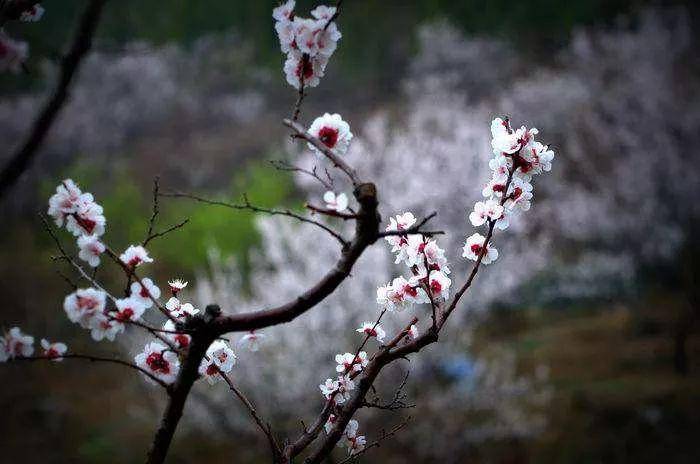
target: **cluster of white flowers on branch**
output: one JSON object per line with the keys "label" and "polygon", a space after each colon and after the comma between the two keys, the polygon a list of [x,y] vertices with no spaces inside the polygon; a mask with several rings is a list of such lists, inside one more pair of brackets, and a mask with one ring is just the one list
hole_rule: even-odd
{"label": "cluster of white flowers on branch", "polygon": [[330,58],[336,49],[338,40],[342,37],[334,21],[337,13],[337,7],[320,6],[311,11],[312,18],[304,18],[294,14],[295,0],[289,0],[280,6],[274,9],[273,14],[275,21],[275,27],[280,41],[281,51],[287,55],[284,67],[287,82],[301,92],[306,87],[314,87],[318,85]]}
{"label": "cluster of white flowers on branch", "polygon": [[[231,314],[210,303],[203,312],[181,298],[180,293],[188,284],[178,279],[168,282],[170,298],[163,304],[160,289],[150,278],[140,276],[142,268],[153,261],[144,245],[184,225],[187,221],[159,232],[153,227],[158,214],[158,180],[154,186],[154,205],[145,240],[118,254],[103,240],[107,222],[101,206],[70,179],[64,180],[50,199],[48,213],[59,228],[63,227],[76,237],[79,259],[96,268],[105,256],[122,271],[126,279],[123,298],[117,298],[66,252],[50,224],[44,223],[61,253],[58,259],[70,265],[91,286],[82,289],[71,283],[74,291],[64,299],[64,309],[69,320],[90,331],[93,340],[113,340],[130,326],[146,331],[152,337],[131,362],[66,353],[66,346],[41,342],[45,352],[41,359],[80,359],[101,360],[129,366],[166,390],[169,399],[148,456],[148,463],[163,463],[193,384],[200,378],[213,384],[222,378],[237,398],[242,402],[269,441],[275,462],[288,464],[315,442],[319,445],[307,455],[305,463],[321,463],[337,445],[346,446],[351,457],[366,451],[366,437],[360,434],[356,414],[362,407],[381,407],[380,401],[366,402],[366,397],[383,368],[437,341],[438,335],[476,275],[481,263],[492,262],[498,256],[489,244],[495,227],[507,228],[507,217],[515,209],[528,210],[532,196],[531,176],[550,169],[553,153],[534,139],[536,129],[511,129],[508,120],[495,119],[492,125],[493,177],[485,190],[488,201],[478,203],[469,218],[475,226],[488,225],[487,236],[471,236],[465,244],[463,256],[476,261],[464,284],[451,296],[454,278],[444,251],[433,237],[444,232],[423,230],[434,213],[419,221],[410,211],[391,218],[385,230],[381,231],[376,185],[363,180],[345,158],[353,135],[348,124],[337,114],[323,114],[307,129],[297,122],[305,85],[316,86],[340,36],[334,21],[338,15],[338,7],[319,7],[312,11],[313,20],[294,16],[295,1],[291,0],[273,11],[282,49],[294,65],[288,80],[300,91],[292,118],[283,123],[293,131],[293,137],[306,143],[318,160],[343,173],[353,188],[353,205],[345,194],[328,190],[324,196],[325,208],[307,205],[312,214],[320,214],[323,221],[348,220],[355,222],[355,235],[348,240],[323,222],[295,213],[256,207],[246,197],[243,205],[212,201],[185,194],[163,195],[184,197],[237,210],[283,215],[316,225],[341,243],[340,258],[326,274],[298,297],[272,308]],[[245,333],[237,343],[255,351],[263,337],[259,329],[289,322],[320,304],[345,280],[364,251],[383,237],[391,246],[397,264],[405,264],[411,275],[397,277],[376,291],[380,312],[375,322],[366,322],[351,331],[363,336],[356,350],[335,355],[335,378],[328,378],[318,386],[326,403],[311,427],[281,446],[269,426],[228,376],[238,359],[224,335],[237,332]],[[421,331],[418,324],[424,316],[419,312],[390,337],[381,320],[388,312],[395,315],[418,304],[429,304],[431,322]],[[15,328],[2,341],[4,360],[40,359],[31,357],[33,339]],[[370,353],[370,340],[378,346]],[[151,321],[159,317],[163,324]]]}

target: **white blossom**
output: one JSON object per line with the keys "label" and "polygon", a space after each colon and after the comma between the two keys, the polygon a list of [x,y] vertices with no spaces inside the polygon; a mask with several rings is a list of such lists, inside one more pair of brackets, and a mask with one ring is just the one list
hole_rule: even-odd
{"label": "white blossom", "polygon": [[138,267],[143,263],[149,263],[154,261],[150,258],[147,251],[143,246],[137,245],[130,245],[120,256],[120,260],[128,266],[132,268]]}
{"label": "white blossom", "polygon": [[483,225],[489,220],[498,220],[503,214],[504,207],[495,200],[493,198],[485,201],[480,201],[475,204],[474,209],[469,215],[469,219],[473,226],[477,227]]}
{"label": "white blossom", "polygon": [[[336,370],[338,373],[342,374],[361,371],[363,366],[358,358],[356,358],[354,354],[349,352],[344,354],[337,354],[335,357],[335,362],[337,363]],[[365,354],[365,358],[367,353],[360,352]]]}
{"label": "white blossom", "polygon": [[277,7],[273,9],[273,18],[277,21],[290,21],[295,7],[296,1],[294,0],[288,0]]}
{"label": "white blossom", "polygon": [[260,343],[266,336],[253,330],[241,337],[238,342],[238,346],[246,347],[249,351],[254,352],[258,351],[260,347]]}
{"label": "white blossom", "polygon": [[188,283],[188,282],[178,278],[179,279],[175,279],[168,281],[168,284],[170,288],[172,294],[175,296],[186,287],[187,287]]}
{"label": "white blossom", "polygon": [[41,341],[41,345],[43,350],[43,356],[50,359],[54,361],[61,361],[63,360],[62,356],[66,353],[67,349],[67,345],[61,342],[57,342],[51,343],[47,340],[42,338]]}
{"label": "white blossom", "polygon": [[90,325],[91,335],[94,341],[99,341],[106,339],[113,342],[118,334],[124,331],[124,324],[115,320],[110,319],[104,314],[99,314],[92,318]]}
{"label": "white blossom", "polygon": [[216,340],[207,348],[206,356],[202,361],[199,367],[199,373],[211,384],[215,384],[220,378],[219,373],[226,373],[230,372],[236,363],[237,357],[224,340]]}
{"label": "white blossom", "polygon": [[[330,149],[339,154],[345,154],[353,137],[349,124],[343,120],[339,114],[333,114],[325,113],[324,115],[316,118],[312,123],[308,130],[309,133]],[[313,145],[309,143],[308,145],[310,149],[319,154],[319,150]]]}
{"label": "white blossom", "polygon": [[153,307],[153,300],[160,298],[161,293],[160,289],[156,286],[150,278],[142,278],[140,282],[132,282],[130,289],[130,296],[138,301],[147,309]]}
{"label": "white blossom", "polygon": [[[134,358],[136,365],[148,372],[165,383],[170,384],[174,382],[180,369],[180,363],[176,354],[160,343],[155,341],[149,343],[145,346],[144,351],[140,353]],[[152,379],[146,378],[150,381]]]}
{"label": "white blossom", "polygon": [[380,324],[371,322],[363,322],[362,324],[356,331],[371,337],[375,337],[379,343],[383,343],[386,333]]}
{"label": "white blossom", "polygon": [[96,235],[81,235],[77,240],[77,244],[79,248],[79,258],[87,262],[92,267],[97,267],[100,263],[100,256],[106,249],[105,245],[102,243]]}
{"label": "white blossom", "polygon": [[284,66],[284,70],[287,82],[295,88],[300,89],[303,78],[303,87],[316,87],[320,82],[320,78],[324,76],[325,68],[328,62],[328,58],[320,54],[311,57],[302,54],[293,49],[287,56]]}
{"label": "white blossom", "polygon": [[320,390],[322,394],[327,400],[330,399],[333,394],[339,389],[339,385],[338,381],[328,378],[325,382],[319,385]]}
{"label": "white blossom", "polygon": [[325,424],[324,425],[324,429],[327,435],[328,434],[329,434],[332,429],[337,421],[337,416],[334,414],[330,414]]}
{"label": "white blossom", "polygon": [[34,352],[34,337],[24,334],[19,327],[13,327],[4,337],[0,337],[0,362],[4,362],[10,359],[21,357],[30,357]]}
{"label": "white blossom", "polygon": [[171,297],[166,303],[166,309],[171,312],[169,313],[174,317],[179,319],[189,315],[189,316],[193,316],[199,313],[199,309],[193,307],[192,303],[182,303],[179,299],[175,297]]}
{"label": "white blossom", "polygon": [[[481,253],[485,241],[485,237],[478,233],[476,233],[467,238],[466,242],[463,248],[463,252],[462,256],[468,259],[476,261]],[[490,243],[487,246],[487,250],[482,259],[481,264],[489,264],[498,258],[498,252],[496,248],[492,247]]]}
{"label": "white blossom", "polygon": [[104,318],[104,312],[106,305],[106,295],[103,291],[91,288],[79,289],[65,297],[63,307],[70,321],[79,324],[84,328],[91,329]]}
{"label": "white blossom", "polygon": [[119,299],[115,300],[114,303],[116,307],[116,311],[111,312],[110,314],[113,319],[120,323],[126,323],[139,320],[145,311],[146,307],[141,300],[132,296],[127,298]]}
{"label": "white blossom", "polygon": [[342,404],[349,400],[351,396],[351,391],[355,390],[355,384],[349,375],[340,375],[337,380],[338,388],[338,392],[334,398],[335,402],[338,404]]}
{"label": "white blossom", "polygon": [[342,212],[346,210],[348,206],[348,198],[345,193],[341,193],[337,195],[332,191],[326,191],[324,194],[323,199],[326,204],[326,208],[339,212]]}
{"label": "white blossom", "polygon": [[176,333],[177,329],[175,323],[169,319],[164,322],[162,335],[169,341],[178,348],[183,349],[188,348],[191,341],[191,336],[184,333]]}
{"label": "white blossom", "polygon": [[22,12],[19,19],[23,22],[38,22],[42,17],[45,11],[45,9],[39,4],[34,4],[27,9]]}

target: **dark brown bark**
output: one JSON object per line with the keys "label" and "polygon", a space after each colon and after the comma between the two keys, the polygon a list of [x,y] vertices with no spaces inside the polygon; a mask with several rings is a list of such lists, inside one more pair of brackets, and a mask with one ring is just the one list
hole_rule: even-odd
{"label": "dark brown bark", "polygon": [[192,386],[199,376],[198,370],[207,349],[215,337],[206,327],[206,321],[214,312],[218,312],[218,307],[210,306],[204,318],[196,318],[188,323],[193,332],[190,346],[182,363],[180,371],[170,393],[166,407],[158,429],[154,437],[147,459],[147,464],[160,464],[164,463],[178,425],[183,413],[184,408]]}
{"label": "dark brown bark", "polygon": [[274,308],[240,314],[222,316],[215,320],[213,329],[216,333],[221,334],[230,332],[254,330],[291,321],[300,315],[312,308],[333,292],[344,279],[348,277],[354,264],[368,246],[375,242],[379,236],[378,230],[380,219],[377,209],[377,192],[373,183],[365,183],[357,186],[354,193],[355,197],[360,205],[356,226],[355,238],[341,251],[341,256],[335,266],[315,285],[294,300]]}

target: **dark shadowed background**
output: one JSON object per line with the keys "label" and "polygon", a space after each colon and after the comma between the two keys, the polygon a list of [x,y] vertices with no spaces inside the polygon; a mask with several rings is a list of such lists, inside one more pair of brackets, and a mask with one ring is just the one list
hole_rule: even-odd
{"label": "dark shadowed background", "polygon": [[[556,152],[553,173],[537,179],[533,209],[497,240],[502,256],[477,279],[478,288],[441,344],[385,378],[386,392],[409,368],[408,399],[417,406],[400,412],[362,411],[360,419],[369,441],[408,415],[413,418],[406,429],[361,460],[380,463],[545,462],[700,462],[700,307],[698,302],[700,117],[697,9],[691,2],[504,0],[487,2],[434,0],[396,1],[346,0],[339,24],[343,37],[320,85],[310,91],[301,116],[306,125],[321,112],[341,113],[357,136],[347,157],[380,188],[383,218],[410,208],[419,215],[438,210],[437,225],[449,232],[443,243],[457,275],[467,269],[456,250],[472,229],[465,217],[486,181],[490,120],[501,113],[535,127]],[[323,193],[305,179],[272,168],[269,160],[314,161],[288,139],[280,120],[289,114],[297,94],[285,81],[271,14],[274,1],[176,0],[156,2],[125,0],[108,3],[91,56],[86,61],[67,104],[33,165],[0,201],[3,232],[0,238],[0,329],[18,325],[34,337],[65,340],[73,351],[135,355],[145,339],[131,332],[115,343],[90,341],[89,334],[67,321],[61,302],[70,289],[56,271],[68,272],[50,260],[54,251],[38,217],[59,180],[70,176],[105,207],[109,243],[118,250],[144,238],[150,214],[152,182],[159,175],[162,187],[235,201],[245,192],[256,204],[297,208]],[[164,399],[137,375],[103,365],[64,364],[0,365],[0,462],[57,463],[142,462]],[[157,262],[148,269],[162,289],[172,276],[189,279],[187,298],[200,308],[214,301],[233,312],[285,301],[313,282],[335,257],[335,245],[328,238],[285,220],[229,211],[173,199],[160,204],[162,227],[190,218],[186,227],[148,247]],[[397,272],[382,245],[364,257],[339,294],[284,330],[271,330],[260,354],[243,353],[234,375],[282,436],[294,433],[321,408],[317,384],[333,371],[332,353],[348,351],[356,341],[350,328],[377,316],[373,290]],[[38,23],[8,23],[6,33],[30,43],[29,73],[0,75],[0,160],[3,164],[22,139],[55,80],[57,62],[85,2],[45,0],[46,16]],[[200,385],[194,393],[168,463],[269,462],[266,445],[223,385]],[[119,286],[113,270],[99,271],[105,282]],[[297,10],[305,14],[315,2],[299,0]],[[329,463],[343,460],[340,448]]]}

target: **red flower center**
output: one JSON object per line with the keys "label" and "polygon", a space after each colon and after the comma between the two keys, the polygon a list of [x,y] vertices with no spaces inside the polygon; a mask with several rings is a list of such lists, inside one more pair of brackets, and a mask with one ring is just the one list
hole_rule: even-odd
{"label": "red flower center", "polygon": [[167,375],[170,371],[170,366],[168,362],[164,359],[162,353],[153,352],[149,355],[146,360],[146,364],[155,372],[160,372]]}
{"label": "red flower center", "polygon": [[134,312],[132,308],[125,308],[125,309],[117,313],[116,319],[121,322],[130,321],[134,314]]}
{"label": "red flower center", "polygon": [[92,234],[96,225],[96,221],[89,219],[83,218],[77,215],[74,215],[76,221],[88,234]]}
{"label": "red flower center", "polygon": [[306,82],[313,77],[314,73],[313,67],[311,62],[308,56],[304,55],[300,61],[297,67],[296,72],[297,77],[301,79],[302,75]]}
{"label": "red flower center", "polygon": [[327,147],[332,148],[336,145],[338,138],[339,133],[338,129],[333,128],[325,126],[320,129],[318,137],[320,141],[326,145]]}
{"label": "red flower center", "polygon": [[471,247],[472,254],[473,253],[477,255],[481,252],[482,246],[478,244],[473,244]]}
{"label": "red flower center", "polygon": [[95,309],[97,305],[97,301],[93,299],[79,296],[77,298],[77,305],[79,309],[82,309],[91,310]]}
{"label": "red flower center", "polygon": [[206,370],[206,374],[210,376],[215,375],[218,373],[218,369],[214,364],[210,364],[207,368]]}
{"label": "red flower center", "polygon": [[442,288],[441,284],[438,281],[434,280],[430,282],[430,288],[432,292],[432,293],[436,294],[441,292]]}
{"label": "red flower center", "polygon": [[416,297],[417,295],[417,289],[409,285],[406,285],[403,290],[404,290],[404,292],[412,297]]}

